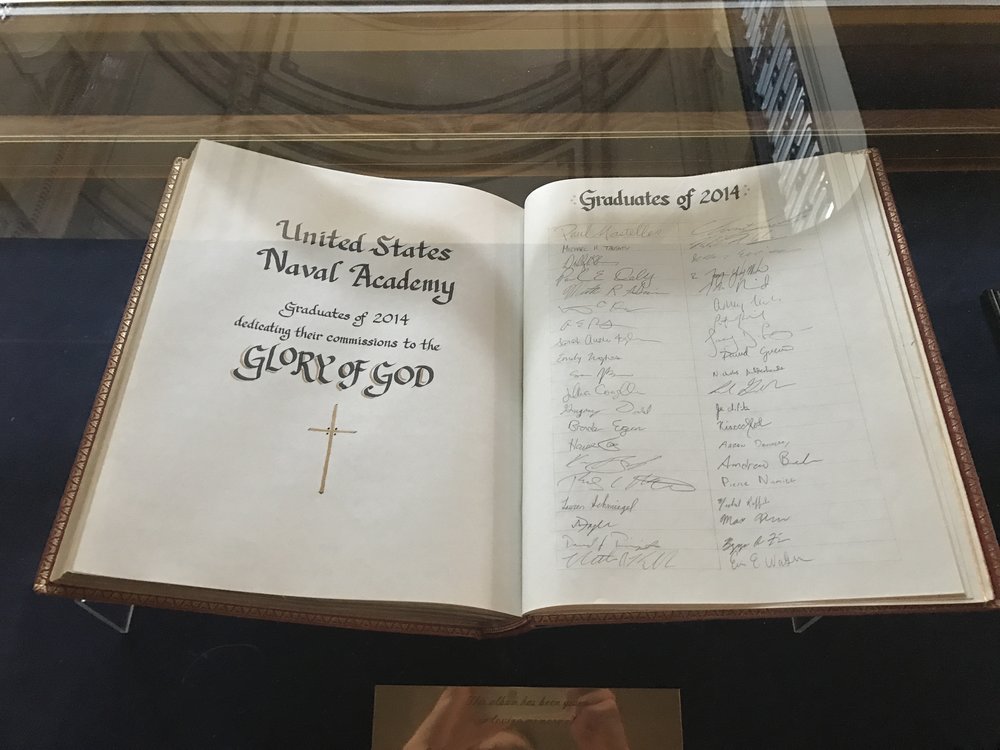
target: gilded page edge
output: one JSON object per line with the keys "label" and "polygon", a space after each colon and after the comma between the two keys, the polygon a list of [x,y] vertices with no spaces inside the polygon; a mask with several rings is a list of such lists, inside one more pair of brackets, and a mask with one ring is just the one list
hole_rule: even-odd
{"label": "gilded page edge", "polygon": [[[405,619],[384,619],[304,611],[295,607],[266,606],[220,601],[212,597],[211,590],[207,590],[204,597],[181,597],[164,594],[151,594],[55,583],[48,583],[43,593],[88,601],[119,605],[127,605],[291,623],[393,633],[481,638],[489,633],[487,628],[410,621]],[[170,591],[170,585],[163,584],[164,589]]]}
{"label": "gilded page edge", "polygon": [[952,603],[866,605],[852,604],[821,606],[806,605],[801,606],[750,608],[707,608],[664,610],[639,610],[608,612],[587,612],[530,614],[526,617],[530,625],[524,629],[589,625],[643,624],[721,620],[780,619],[800,617],[857,616],[944,613],[951,614],[991,611],[1000,611],[1000,601],[992,600],[984,603],[957,602]]}
{"label": "gilded page edge", "polygon": [[868,149],[867,153],[892,236],[901,270],[922,341],[930,372],[968,500],[993,589],[994,601],[1000,588],[1000,549],[985,498],[974,463],[923,295],[891,190],[886,169],[877,149]]}
{"label": "gilded page edge", "polygon": [[33,587],[36,592],[47,594],[61,593],[59,586],[50,580],[59,550],[67,529],[82,481],[120,364],[124,349],[143,291],[154,252],[158,245],[166,216],[183,166],[188,159],[179,156],[173,162],[122,318],[114,340],[107,364],[76,455],[48,538],[40,561]]}

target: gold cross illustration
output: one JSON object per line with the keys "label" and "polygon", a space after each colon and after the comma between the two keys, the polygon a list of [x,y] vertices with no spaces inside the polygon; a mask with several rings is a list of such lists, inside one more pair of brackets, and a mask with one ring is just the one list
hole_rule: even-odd
{"label": "gold cross illustration", "polygon": [[306,428],[310,431],[314,431],[326,433],[328,437],[326,452],[323,466],[322,475],[319,491],[319,494],[324,493],[333,441],[334,436],[338,434],[353,434],[358,431],[339,429],[336,425],[338,405],[334,404],[330,425],[326,428]]}

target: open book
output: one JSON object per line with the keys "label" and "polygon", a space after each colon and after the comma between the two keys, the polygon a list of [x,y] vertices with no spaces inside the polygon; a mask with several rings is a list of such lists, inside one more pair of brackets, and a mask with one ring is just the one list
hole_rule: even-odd
{"label": "open book", "polygon": [[204,141],[174,171],[36,581],[40,591],[87,598],[368,628],[481,635],[555,624],[991,606],[1000,576],[997,546],[877,155],[865,151],[688,178],[575,179],[548,184],[529,195],[524,208],[468,187],[367,177],[306,166]]}

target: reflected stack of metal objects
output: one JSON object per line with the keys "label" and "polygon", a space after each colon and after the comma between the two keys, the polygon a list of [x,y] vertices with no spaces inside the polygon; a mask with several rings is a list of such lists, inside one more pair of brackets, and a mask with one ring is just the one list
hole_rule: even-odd
{"label": "reflected stack of metal objects", "polygon": [[785,197],[785,216],[800,217],[803,225],[811,225],[832,213],[838,200],[845,200],[851,191],[849,186],[836,186],[817,161],[802,161],[818,154],[867,148],[861,118],[828,12],[825,8],[793,8],[784,4],[759,0],[743,7],[733,36],[746,41],[735,54],[747,111],[756,119],[753,142],[757,163],[783,162],[780,184]]}

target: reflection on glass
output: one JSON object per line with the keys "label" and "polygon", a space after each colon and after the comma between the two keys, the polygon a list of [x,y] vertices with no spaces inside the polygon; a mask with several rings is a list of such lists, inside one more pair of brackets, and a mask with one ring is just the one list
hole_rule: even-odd
{"label": "reflection on glass", "polygon": [[[205,137],[293,160],[375,175],[457,182],[481,188],[516,202],[545,182],[574,177],[691,175],[866,147],[863,128],[828,9],[752,1],[739,8],[563,10],[558,12],[157,14],[140,16],[11,17],[0,36],[0,115],[8,118],[0,137],[0,237],[144,238],[171,162]],[[805,177],[789,187],[814,205],[820,205]]]}

